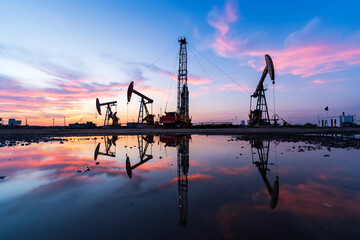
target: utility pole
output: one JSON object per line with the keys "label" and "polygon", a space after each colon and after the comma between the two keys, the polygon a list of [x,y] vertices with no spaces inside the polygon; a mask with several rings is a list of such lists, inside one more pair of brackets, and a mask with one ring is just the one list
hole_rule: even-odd
{"label": "utility pole", "polygon": [[64,128],[66,125],[66,117],[64,115]]}
{"label": "utility pole", "polygon": [[53,126],[54,128],[55,121],[54,117],[52,120],[53,120]]}

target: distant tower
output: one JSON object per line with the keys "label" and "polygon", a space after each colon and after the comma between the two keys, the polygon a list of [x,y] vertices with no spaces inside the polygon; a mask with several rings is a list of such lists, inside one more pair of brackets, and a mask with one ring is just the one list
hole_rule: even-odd
{"label": "distant tower", "polygon": [[189,116],[189,95],[187,81],[187,44],[186,37],[180,37],[177,42],[180,42],[179,63],[178,80],[178,91],[177,106],[177,110],[178,114],[184,117],[185,124],[186,123],[190,121]]}

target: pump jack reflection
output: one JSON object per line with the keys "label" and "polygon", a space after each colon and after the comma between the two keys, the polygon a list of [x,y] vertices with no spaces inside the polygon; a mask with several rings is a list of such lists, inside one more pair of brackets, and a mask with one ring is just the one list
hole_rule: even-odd
{"label": "pump jack reflection", "polygon": [[[264,141],[257,140],[253,141],[250,141],[251,147],[252,158],[252,162],[255,164],[258,169],[261,176],[266,186],[268,192],[271,197],[270,206],[271,210],[275,208],[277,204],[279,195],[279,178],[280,177],[276,176],[273,186],[271,186],[268,180],[266,175],[268,171],[271,171],[268,167],[268,161],[269,153],[270,141]],[[256,149],[258,154],[259,160],[260,161],[254,161],[254,158],[253,149]]]}
{"label": "pump jack reflection", "polygon": [[[100,142],[95,149],[94,156],[94,160],[96,161],[98,157],[98,155],[108,156],[112,157],[116,157],[116,142],[118,140],[118,136],[112,136],[110,139],[110,136],[104,136],[105,150],[105,152],[100,152]],[[111,151],[112,146],[114,146],[115,148],[115,150],[113,151]]]}
{"label": "pump jack reflection", "polygon": [[[138,140],[138,145],[140,161],[137,164],[131,165],[129,156],[126,157],[126,171],[129,178],[132,178],[132,170],[135,169],[146,162],[152,159],[153,157],[153,155],[151,154],[147,154],[148,146],[154,142],[154,136],[151,135],[145,136],[139,135],[137,136]],[[145,143],[145,148],[144,145],[144,141]]]}
{"label": "pump jack reflection", "polygon": [[186,227],[187,223],[188,205],[188,181],[189,159],[189,140],[192,138],[189,134],[184,136],[160,136],[160,142],[165,143],[165,147],[177,147],[177,172],[178,176],[177,177],[178,183],[179,201],[180,219],[179,224]]}
{"label": "pump jack reflection", "polygon": [[[189,141],[192,137],[189,135],[182,136],[160,136],[160,142],[165,144],[165,147],[177,147],[177,179],[178,185],[179,199],[180,219],[179,224],[183,226],[187,226],[188,200],[188,181],[189,159]],[[133,165],[131,165],[129,156],[127,156],[126,161],[126,171],[129,178],[132,178],[132,171],[141,165],[145,163],[153,158],[153,154],[147,154],[148,146],[154,142],[153,136],[138,136],[138,141],[139,153],[140,161]]]}

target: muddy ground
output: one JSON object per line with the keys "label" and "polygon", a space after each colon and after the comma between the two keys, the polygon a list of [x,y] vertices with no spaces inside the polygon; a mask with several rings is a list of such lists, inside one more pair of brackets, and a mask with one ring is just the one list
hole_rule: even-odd
{"label": "muddy ground", "polygon": [[119,135],[187,135],[191,134],[204,135],[229,135],[234,137],[230,139],[251,141],[252,140],[265,140],[285,142],[303,142],[311,144],[319,144],[326,147],[353,148],[360,149],[360,139],[355,137],[360,135],[360,128],[315,128],[311,129],[295,128],[243,128],[201,129],[164,129],[160,128],[156,129],[128,129],[124,128],[120,129],[70,129],[42,128],[36,129],[17,128],[13,129],[0,129],[0,147],[18,145],[16,144],[28,145],[32,143],[54,141],[65,141],[62,137],[100,136]]}

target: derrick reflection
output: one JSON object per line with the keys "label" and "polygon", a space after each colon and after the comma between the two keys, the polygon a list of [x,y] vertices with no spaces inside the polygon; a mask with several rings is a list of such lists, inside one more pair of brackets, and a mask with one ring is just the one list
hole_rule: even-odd
{"label": "derrick reflection", "polygon": [[188,181],[189,159],[189,141],[192,137],[189,135],[182,136],[160,136],[160,142],[165,143],[165,147],[177,147],[177,177],[179,197],[179,201],[180,219],[179,224],[186,227],[188,218]]}
{"label": "derrick reflection", "polygon": [[[152,145],[154,142],[154,136],[152,135],[143,136],[138,135],[137,137],[138,141],[138,145],[140,161],[137,163],[133,165],[131,165],[129,156],[126,157],[126,171],[129,178],[132,178],[132,171],[141,165],[150,160],[153,159],[152,150],[150,154],[147,154],[147,151],[150,144]],[[145,141],[145,146],[144,144]]]}
{"label": "derrick reflection", "polygon": [[[271,197],[270,204],[270,208],[273,209],[275,208],[278,202],[279,194],[279,177],[276,173],[275,181],[272,187],[267,177],[267,172],[271,170],[268,167],[269,163],[268,162],[270,143],[270,141],[264,141],[256,140],[254,141],[250,141],[252,157],[252,161],[256,166],[257,167],[262,178],[266,186],[268,192]],[[259,161],[254,161],[254,154],[253,149],[256,149],[258,155]]]}
{"label": "derrick reflection", "polygon": [[[94,156],[94,160],[96,161],[98,157],[98,155],[100,155],[112,157],[116,157],[116,141],[118,140],[118,136],[112,136],[110,139],[110,136],[104,136],[105,152],[100,152],[100,147],[101,143],[98,143],[97,147],[95,149]],[[114,150],[112,150],[112,146],[114,146]]]}

